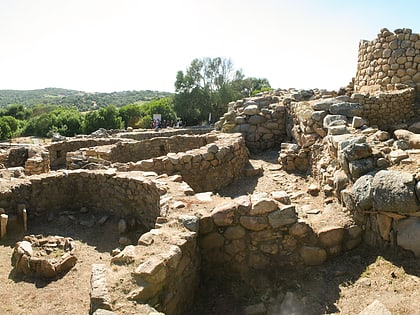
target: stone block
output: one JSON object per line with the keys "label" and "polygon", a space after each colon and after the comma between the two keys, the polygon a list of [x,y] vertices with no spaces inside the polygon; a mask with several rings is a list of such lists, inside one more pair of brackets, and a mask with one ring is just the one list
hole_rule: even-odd
{"label": "stone block", "polygon": [[240,219],[240,224],[248,230],[257,231],[263,230],[269,226],[268,222],[267,217],[249,216],[241,216]]}
{"label": "stone block", "polygon": [[344,231],[343,227],[337,226],[328,226],[321,228],[317,233],[319,240],[323,247],[327,248],[335,246],[341,244],[344,235]]}
{"label": "stone block", "polygon": [[106,264],[92,264],[91,281],[91,289],[90,294],[91,312],[93,312],[97,309],[102,309],[111,310],[111,301],[106,284],[106,277],[105,279],[106,271]]}
{"label": "stone block", "polygon": [[218,206],[212,210],[211,214],[215,224],[218,226],[228,226],[232,224],[233,223],[237,204],[233,202],[230,202],[225,204]]}
{"label": "stone block", "polygon": [[266,214],[272,212],[278,208],[278,206],[275,200],[268,198],[263,197],[262,199],[259,195],[254,195],[251,197],[252,203],[251,209],[249,213],[251,215],[259,215]]}
{"label": "stone block", "polygon": [[269,223],[273,228],[277,228],[289,225],[295,223],[297,220],[297,215],[296,210],[294,205],[286,205],[280,208],[280,209],[273,212],[268,215],[268,219]]}
{"label": "stone block", "polygon": [[166,266],[162,258],[153,256],[148,258],[148,260],[144,262],[137,267],[133,273],[134,277],[138,283],[143,283],[144,281],[151,284],[157,284],[161,283],[165,281],[168,275],[168,271]]}

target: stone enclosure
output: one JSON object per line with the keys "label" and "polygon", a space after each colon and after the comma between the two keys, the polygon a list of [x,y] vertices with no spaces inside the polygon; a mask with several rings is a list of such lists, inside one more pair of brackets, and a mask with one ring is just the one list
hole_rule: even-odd
{"label": "stone enclosure", "polygon": [[[25,231],[34,216],[47,220],[58,216],[64,211],[78,211],[84,209],[94,214],[94,220],[85,223],[94,226],[112,216],[119,219],[117,239],[122,247],[113,253],[110,267],[100,262],[92,266],[91,288],[91,313],[98,314],[105,310],[112,314],[116,302],[127,303],[135,302],[137,312],[145,314],[185,314],[191,305],[202,273],[221,266],[226,273],[238,275],[281,267],[297,270],[305,266],[320,265],[328,259],[357,246],[363,241],[373,246],[402,248],[420,256],[420,150],[419,101],[420,37],[407,29],[389,31],[384,28],[373,42],[360,42],[358,68],[355,80],[345,94],[320,90],[277,90],[230,103],[228,112],[214,125],[216,130],[202,129],[127,132],[101,137],[91,137],[62,140],[43,147],[28,145],[3,148],[0,158],[3,165],[0,196],[0,238],[6,238],[12,226]],[[318,184],[311,188],[311,194],[324,197],[326,211],[345,213],[347,219],[318,226],[307,220],[302,209],[293,204],[289,194],[283,191],[269,191],[229,197],[213,193],[247,175],[258,176],[259,170],[253,170],[248,160],[249,151],[267,150],[279,150],[278,164],[284,170],[313,178]],[[28,236],[15,260],[22,272],[27,264],[18,261],[30,261],[31,241],[36,244],[36,236]],[[124,295],[110,292],[108,288],[117,286],[110,274],[118,265],[118,279],[125,287]],[[67,254],[68,266],[77,262]],[[60,271],[63,267],[50,267]]]}

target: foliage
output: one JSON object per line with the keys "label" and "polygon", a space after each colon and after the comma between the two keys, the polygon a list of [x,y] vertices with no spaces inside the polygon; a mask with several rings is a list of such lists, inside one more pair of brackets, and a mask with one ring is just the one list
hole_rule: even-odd
{"label": "foliage", "polygon": [[123,128],[123,120],[119,114],[118,110],[115,105],[110,105],[110,106],[86,113],[84,123],[84,129],[86,133],[91,133],[101,128],[108,129],[119,129]]}
{"label": "foliage", "polygon": [[177,116],[174,110],[173,103],[173,99],[171,98],[161,98],[163,99],[154,100],[144,104],[140,105],[141,109],[143,112],[145,116],[153,117],[153,114],[161,114],[162,120],[170,121],[171,120],[175,121],[177,117]]}
{"label": "foliage", "polygon": [[19,120],[24,120],[28,119],[31,115],[32,111],[30,109],[26,108],[21,104],[11,104],[6,107],[1,109],[0,110],[0,116],[11,116]]}
{"label": "foliage", "polygon": [[139,104],[132,104],[121,107],[119,110],[119,114],[121,117],[125,128],[130,127],[131,127],[135,128],[138,124],[140,120],[144,115],[144,114]]}
{"label": "foliage", "polygon": [[76,108],[55,107],[53,108],[39,106],[37,112],[38,114],[29,119],[26,125],[24,132],[25,135],[33,135],[43,137],[51,135],[52,131],[65,136],[73,136],[82,133],[83,122],[83,118]]}
{"label": "foliage", "polygon": [[268,79],[246,78],[241,70],[235,70],[231,60],[219,57],[213,58],[194,59],[191,63],[186,72],[178,71],[175,82],[176,94],[174,97],[174,108],[177,114],[181,116],[190,126],[207,120],[211,112],[213,120],[216,119],[226,112],[228,103],[239,98],[251,96],[254,91],[270,88]]}
{"label": "foliage", "polygon": [[[74,106],[80,111],[86,111],[106,107],[110,104],[114,104],[118,107],[136,103],[140,104],[158,98],[171,96],[173,93],[148,90],[138,91],[127,91],[107,93],[91,93],[66,89],[52,88],[35,90],[0,90],[0,108],[12,105],[21,106],[25,108],[30,108],[37,105],[50,105],[68,107]],[[22,119],[17,117],[17,119]]]}
{"label": "foliage", "polygon": [[0,140],[2,140],[11,139],[18,130],[19,126],[19,121],[13,117],[11,116],[4,116],[0,117]]}

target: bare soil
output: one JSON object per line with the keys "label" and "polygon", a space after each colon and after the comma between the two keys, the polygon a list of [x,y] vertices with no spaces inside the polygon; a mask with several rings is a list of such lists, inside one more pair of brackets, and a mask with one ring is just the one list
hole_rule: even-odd
{"label": "bare soil", "polygon": [[[307,267],[297,271],[285,270],[272,270],[266,273],[250,274],[245,279],[218,277],[217,269],[212,275],[202,275],[201,283],[194,306],[189,315],[243,314],[246,306],[264,303],[269,315],[280,314],[357,314],[376,299],[382,303],[394,314],[420,314],[418,303],[420,299],[420,268],[419,259],[406,252],[398,252],[388,249],[376,249],[362,246],[328,261],[323,266]],[[92,263],[102,262],[109,265],[111,257],[110,252],[118,246],[117,218],[111,218],[103,225],[90,227],[78,224],[67,216],[61,216],[49,222],[45,217],[30,217],[28,234],[59,235],[72,238],[76,241],[78,262],[66,275],[53,279],[42,279],[14,274],[10,261],[15,242],[21,240],[23,235],[10,235],[0,242],[0,314],[88,314],[91,267]],[[323,194],[314,197],[307,193],[308,186],[316,181],[311,178],[301,175],[287,173],[281,170],[277,162],[277,151],[252,156],[251,162],[254,167],[261,167],[264,171],[262,175],[242,178],[219,192],[219,196],[229,196],[234,197],[255,192],[267,192],[284,190],[290,194],[301,215],[314,225],[335,222],[345,223],[350,218],[338,205],[328,212]],[[289,312],[281,313],[281,308],[286,296],[293,297]],[[135,307],[117,310],[116,314],[135,314]],[[301,209],[305,207],[321,212],[309,215]],[[109,288],[111,295],[113,290],[121,290],[121,288]]]}

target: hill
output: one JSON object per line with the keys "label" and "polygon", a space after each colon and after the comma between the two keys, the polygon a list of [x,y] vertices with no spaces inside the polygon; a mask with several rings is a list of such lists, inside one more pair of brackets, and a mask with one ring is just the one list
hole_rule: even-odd
{"label": "hill", "polygon": [[73,106],[77,107],[79,111],[86,111],[91,109],[95,109],[112,105],[119,107],[130,104],[149,101],[153,99],[165,97],[172,95],[172,93],[166,92],[148,90],[134,91],[126,91],[106,93],[91,93],[73,90],[57,88],[44,88],[46,89],[28,90],[0,90],[0,108],[5,107],[11,104],[20,104],[26,107],[30,107],[41,104],[46,105],[52,105]]}

